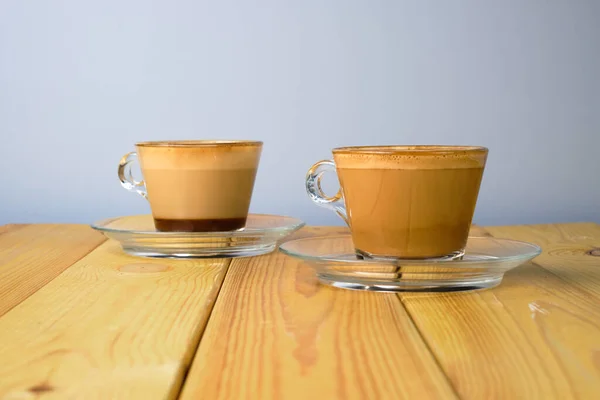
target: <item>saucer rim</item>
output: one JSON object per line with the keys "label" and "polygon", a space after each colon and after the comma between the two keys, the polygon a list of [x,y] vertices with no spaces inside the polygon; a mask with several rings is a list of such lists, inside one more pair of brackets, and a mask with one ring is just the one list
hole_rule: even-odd
{"label": "saucer rim", "polygon": [[[351,234],[338,234],[334,235],[325,235],[308,237],[289,240],[279,245],[278,248],[283,254],[309,262],[318,263],[326,263],[331,262],[347,264],[364,264],[379,265],[383,264],[392,265],[418,265],[445,264],[450,263],[454,265],[489,264],[502,264],[511,261],[525,261],[530,260],[538,256],[542,253],[542,248],[536,244],[512,239],[483,236],[469,236],[467,240],[492,240],[519,244],[531,248],[531,251],[520,255],[500,257],[488,260],[468,260],[456,259],[452,260],[446,259],[387,259],[383,258],[373,259],[342,259],[337,257],[325,256],[321,257],[302,254],[288,250],[284,247],[295,242],[339,238],[352,240]],[[355,253],[344,252],[338,256],[355,255]]]}
{"label": "saucer rim", "polygon": [[90,225],[91,228],[104,233],[118,234],[141,235],[171,236],[176,237],[210,237],[227,235],[228,236],[244,236],[250,234],[260,234],[283,231],[296,231],[306,226],[306,223],[298,218],[283,215],[254,213],[249,213],[248,216],[271,217],[285,218],[291,221],[289,224],[276,227],[254,228],[226,231],[198,232],[170,231],[154,231],[134,230],[110,228],[102,225],[124,218],[131,217],[147,216],[152,217],[152,214],[138,214],[106,218],[96,221]]}

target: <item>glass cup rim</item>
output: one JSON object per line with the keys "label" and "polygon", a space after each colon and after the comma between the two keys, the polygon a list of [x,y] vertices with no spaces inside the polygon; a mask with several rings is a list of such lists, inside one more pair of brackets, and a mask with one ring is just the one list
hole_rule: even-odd
{"label": "glass cup rim", "polygon": [[481,146],[459,145],[379,145],[370,145],[366,146],[348,146],[335,148],[332,150],[333,154],[361,154],[384,155],[414,155],[425,156],[430,155],[435,156],[461,153],[462,154],[468,153],[483,154],[488,153],[488,148]]}
{"label": "glass cup rim", "polygon": [[245,140],[222,140],[218,139],[216,140],[209,139],[205,140],[172,140],[146,141],[138,142],[134,145],[137,147],[167,147],[190,148],[234,147],[260,147],[263,145],[263,141]]}

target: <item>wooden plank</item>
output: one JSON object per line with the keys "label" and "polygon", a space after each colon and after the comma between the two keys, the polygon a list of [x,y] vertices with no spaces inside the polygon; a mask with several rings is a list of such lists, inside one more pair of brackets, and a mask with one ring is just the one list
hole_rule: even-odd
{"label": "wooden plank", "polygon": [[2,234],[6,232],[13,231],[17,230],[28,225],[24,224],[7,224],[5,225],[0,225],[0,234]]}
{"label": "wooden plank", "polygon": [[508,227],[502,226],[488,228],[489,232],[498,237],[510,237],[514,239],[531,242],[543,247],[545,251],[534,262],[571,285],[580,289],[584,296],[592,296],[600,301],[600,225],[593,223],[574,223],[570,224],[556,224],[521,226]]}
{"label": "wooden plank", "polygon": [[310,237],[320,236],[337,235],[349,234],[350,232],[347,226],[306,226],[305,227],[284,239],[282,242],[303,238]]}
{"label": "wooden plank", "polygon": [[52,280],[70,266],[105,241],[105,237],[101,234],[84,225],[7,225],[0,228],[0,317]]}
{"label": "wooden plank", "polygon": [[[319,285],[312,269],[303,263],[279,253],[266,256],[233,260],[182,392],[182,399],[303,399],[307,398],[350,399],[455,398],[454,393],[395,295],[342,290]],[[298,236],[339,231],[340,228],[327,229],[322,227],[317,230],[303,229]]]}
{"label": "wooden plank", "polygon": [[0,318],[0,398],[31,398],[42,395],[52,398],[113,399],[120,398],[159,399],[172,398],[177,395],[228,266],[229,260],[156,260],[131,257],[124,254],[116,242],[108,241],[66,270],[59,276]]}
{"label": "wooden plank", "polygon": [[[535,229],[524,227],[506,227],[501,229],[489,228],[491,232],[507,237],[535,241],[544,245],[544,256],[539,260],[550,260],[554,269],[553,273],[532,263],[517,268],[506,274],[504,281],[499,287],[489,290],[471,293],[427,294],[403,294],[399,296],[461,398],[468,399],[543,399],[600,398],[600,350],[598,346],[600,335],[600,302],[587,291],[592,285],[579,282],[583,277],[579,271],[585,257],[581,255],[564,257],[554,252],[553,242]],[[596,264],[596,269],[589,267],[585,278],[596,282],[600,277],[600,265]],[[561,225],[559,230],[580,237],[580,226]],[[592,236],[585,240],[596,241]]]}

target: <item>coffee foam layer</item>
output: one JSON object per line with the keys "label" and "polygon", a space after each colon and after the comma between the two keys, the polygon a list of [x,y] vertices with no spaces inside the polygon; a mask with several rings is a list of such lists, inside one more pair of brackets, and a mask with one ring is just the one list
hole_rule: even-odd
{"label": "coffee foam layer", "polygon": [[484,167],[487,157],[487,150],[460,150],[453,152],[428,150],[417,150],[413,147],[406,147],[399,151],[395,152],[391,151],[383,151],[378,153],[376,148],[367,148],[363,151],[351,151],[343,149],[339,151],[334,150],[333,154],[336,165],[340,168],[353,169],[448,169],[471,168],[480,168]]}
{"label": "coffee foam layer", "polygon": [[138,146],[137,151],[140,158],[140,162],[143,170],[181,169],[192,170],[224,170],[247,169],[257,168],[262,150],[262,146],[225,146],[203,147],[149,146]]}

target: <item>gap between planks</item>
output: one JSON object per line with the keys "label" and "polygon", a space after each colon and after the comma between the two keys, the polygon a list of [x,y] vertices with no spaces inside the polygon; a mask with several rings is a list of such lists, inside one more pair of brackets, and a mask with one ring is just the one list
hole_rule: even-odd
{"label": "gap between planks", "polygon": [[0,294],[0,317],[9,311],[50,282],[75,263],[106,241],[105,237],[101,234],[84,225],[41,224],[37,225],[21,224],[14,224],[0,227]]}
{"label": "gap between planks", "polygon": [[47,397],[118,398],[172,398],[176,396],[192,359],[222,283],[229,260],[195,260],[141,259],[124,254],[116,242],[108,240],[0,318],[0,350],[3,362],[0,366],[0,397],[13,398],[27,398],[37,395],[41,389]]}
{"label": "gap between planks", "polygon": [[[343,290],[317,284],[312,268],[279,252],[268,255],[249,259],[236,259],[232,262],[181,393],[181,399],[208,398],[221,399],[254,398],[258,399],[301,398],[364,398],[371,395],[380,398],[457,398],[454,390],[424,343],[397,295]],[[348,232],[346,228],[320,228],[304,228],[295,237]]]}
{"label": "gap between planks", "polygon": [[197,341],[192,351],[185,366],[185,369],[182,373],[181,379],[178,380],[178,385],[174,385],[168,396],[169,399],[179,399],[189,373],[191,369],[192,363],[195,358],[206,330],[207,325],[211,318],[215,307],[216,302],[219,297],[221,290],[229,272],[229,269],[232,263],[230,258],[224,267],[225,271],[222,278],[208,315],[205,320]]}
{"label": "gap between planks", "polygon": [[562,224],[558,225],[499,227],[487,227],[487,232],[498,236],[537,243],[543,247],[543,254],[530,263],[509,271],[501,285],[496,288],[471,293],[427,294],[403,294],[399,295],[414,323],[461,398],[469,399],[488,398],[539,398],[550,399],[591,398],[600,396],[600,353],[593,338],[600,337],[600,303],[596,289],[600,284],[600,263],[593,257],[585,256],[586,252],[600,241],[600,228],[594,224]]}

